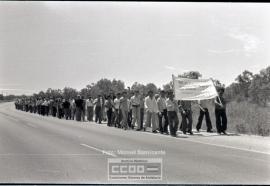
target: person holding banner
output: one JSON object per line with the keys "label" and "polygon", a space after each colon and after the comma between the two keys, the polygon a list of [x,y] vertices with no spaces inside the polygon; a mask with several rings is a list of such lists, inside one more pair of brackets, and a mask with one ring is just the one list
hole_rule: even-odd
{"label": "person holding banner", "polygon": [[174,99],[174,95],[172,91],[170,92],[168,92],[168,97],[166,101],[166,107],[167,111],[168,119],[170,134],[171,136],[176,137],[177,135],[177,133],[179,122],[177,113],[179,112],[177,101]]}
{"label": "person holding banner", "polygon": [[193,121],[192,118],[191,101],[184,101],[182,100],[178,102],[180,103],[179,106],[179,110],[181,111],[182,121],[182,128],[183,134],[186,134],[186,132],[190,133],[190,135],[193,135],[192,129],[192,125]]}
{"label": "person holding banner", "polygon": [[227,124],[226,107],[226,101],[223,97],[223,95],[225,90],[223,87],[219,89],[218,92],[219,95],[216,97],[215,102],[215,109],[216,123],[217,133],[220,134],[222,133],[226,135]]}
{"label": "person holding banner", "polygon": [[198,104],[200,109],[200,114],[198,120],[198,122],[196,126],[197,131],[199,132],[201,128],[202,122],[205,115],[206,124],[207,128],[207,132],[211,133],[213,132],[212,129],[212,125],[210,117],[207,106],[206,107],[207,100],[198,100]]}

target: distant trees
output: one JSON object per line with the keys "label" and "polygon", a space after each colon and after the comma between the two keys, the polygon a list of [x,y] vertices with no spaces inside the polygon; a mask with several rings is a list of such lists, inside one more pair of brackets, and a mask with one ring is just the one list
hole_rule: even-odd
{"label": "distant trees", "polygon": [[231,100],[235,100],[239,102],[242,101],[250,101],[257,104],[265,107],[270,100],[270,66],[265,69],[261,70],[259,74],[254,74],[251,72],[246,70],[241,73],[243,74],[238,75],[236,79],[235,78],[236,82],[232,83],[229,87],[226,88],[225,96]]}
{"label": "distant trees", "polygon": [[202,73],[201,75],[198,71],[189,71],[187,72],[182,73],[184,74],[179,74],[178,77],[185,78],[196,79],[200,79],[198,78],[202,77]]}
{"label": "distant trees", "polygon": [[86,88],[81,89],[80,94],[85,97],[92,96],[92,97],[96,97],[99,95],[103,95],[116,94],[117,92],[121,92],[125,89],[125,85],[123,81],[114,79],[112,81],[108,79],[104,78],[100,80],[96,83],[93,83],[86,86]]}
{"label": "distant trees", "polygon": [[[234,100],[239,102],[242,101],[249,101],[257,104],[262,106],[266,106],[270,101],[270,66],[265,69],[261,70],[259,74],[254,74],[251,72],[246,70],[236,77],[235,82],[226,88],[225,95],[227,99],[232,101]],[[124,90],[125,90],[125,85],[123,81],[115,79],[111,80],[104,78],[96,82],[86,85],[87,86],[79,91],[75,89],[70,87],[66,87],[63,89],[56,89],[48,88],[46,92],[42,91],[38,93],[33,95],[35,98],[42,97],[54,98],[61,97],[65,98],[76,97],[77,93],[85,97],[85,98],[90,96],[95,97],[99,95],[104,95],[115,94]],[[157,87],[154,83],[149,83],[145,85],[135,81],[131,87],[128,87],[128,92],[139,90],[142,94],[147,94],[150,89],[155,93],[158,93],[161,89]],[[197,71],[190,71],[178,75],[178,77],[195,79],[199,79],[203,75]],[[163,90],[167,91],[173,89],[173,84],[171,80],[168,84],[163,85]],[[214,85],[217,87],[226,87],[218,80],[213,78]],[[0,95],[0,100],[4,97]]]}
{"label": "distant trees", "polygon": [[151,89],[154,93],[158,93],[158,89],[156,85],[153,83],[149,83],[145,85],[141,84],[142,83],[135,82],[131,87],[131,91],[137,90],[141,91],[139,92],[142,93],[146,95]]}
{"label": "distant trees", "polygon": [[150,90],[154,92],[155,94],[156,92],[157,94],[158,90],[157,86],[153,83],[148,83],[145,88],[146,89],[146,93],[148,93]]}
{"label": "distant trees", "polygon": [[146,94],[147,93],[146,90],[146,86],[140,83],[136,82],[132,84],[134,85],[131,86],[131,90],[139,90],[140,92],[141,93]]}
{"label": "distant trees", "polygon": [[78,91],[76,89],[68,87],[65,87],[62,92],[63,93],[63,97],[66,99],[76,97],[78,95]]}
{"label": "distant trees", "polygon": [[168,91],[173,89],[173,83],[171,80],[170,82],[164,85],[163,84],[163,89],[164,91]]}
{"label": "distant trees", "polygon": [[250,96],[250,100],[253,102],[263,106],[266,106],[267,104],[270,100],[270,66],[265,69],[261,70],[259,74],[254,75],[252,80],[248,88],[248,95]]}

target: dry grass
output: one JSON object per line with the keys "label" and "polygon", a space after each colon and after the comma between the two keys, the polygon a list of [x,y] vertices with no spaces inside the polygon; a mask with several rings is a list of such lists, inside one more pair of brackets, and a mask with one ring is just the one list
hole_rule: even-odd
{"label": "dry grass", "polygon": [[[227,106],[228,129],[229,132],[232,132],[246,134],[252,134],[264,136],[269,136],[270,134],[270,107],[261,107],[255,104],[254,104],[247,102],[230,102]],[[195,128],[198,118],[199,114],[199,110],[198,106],[194,104],[193,107],[193,127]],[[212,103],[208,106],[212,123],[214,129],[216,128],[215,119],[214,109],[214,105]],[[203,129],[206,129],[205,123],[204,119],[202,126]]]}

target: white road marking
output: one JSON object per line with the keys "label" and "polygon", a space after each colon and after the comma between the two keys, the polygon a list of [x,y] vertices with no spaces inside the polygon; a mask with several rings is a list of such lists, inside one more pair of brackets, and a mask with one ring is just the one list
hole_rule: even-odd
{"label": "white road marking", "polygon": [[[270,155],[270,152],[266,152],[254,150],[242,148],[235,147],[231,146],[216,144],[204,142],[199,141],[191,139],[189,139],[183,137],[187,135],[183,135],[179,136],[178,134],[179,138],[175,138],[170,136],[171,135],[158,135],[154,133],[146,132],[146,134],[148,134],[162,137],[166,137],[174,139],[189,141],[195,143],[199,143],[201,144],[213,146],[226,148],[238,150],[251,152],[263,154]],[[135,130],[134,132],[136,132]]]}
{"label": "white road marking", "polygon": [[86,144],[80,144],[80,145],[88,148],[93,149],[100,152],[104,154],[106,154],[110,156],[117,157],[115,154],[108,152],[104,151],[104,150],[96,148],[97,147],[90,146]]}

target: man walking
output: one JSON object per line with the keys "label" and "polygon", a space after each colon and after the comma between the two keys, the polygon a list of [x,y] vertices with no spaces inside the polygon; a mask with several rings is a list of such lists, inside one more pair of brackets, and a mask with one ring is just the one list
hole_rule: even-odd
{"label": "man walking", "polygon": [[207,100],[198,100],[198,104],[200,109],[200,114],[198,120],[198,122],[196,126],[197,131],[199,132],[201,128],[202,122],[205,115],[206,124],[207,128],[207,132],[211,133],[213,132],[212,129],[212,125],[210,117],[207,106],[206,107]]}
{"label": "man walking", "polygon": [[106,111],[107,115],[107,126],[112,126],[112,121],[113,107],[114,107],[112,99],[110,95],[107,97],[107,100],[105,102]]}
{"label": "man walking", "polygon": [[93,121],[93,109],[94,105],[93,100],[91,96],[88,96],[90,97],[86,100],[86,104],[87,116],[87,120],[89,121]]}
{"label": "man walking", "polygon": [[215,100],[215,109],[216,123],[217,133],[219,134],[223,133],[223,134],[227,135],[226,131],[227,127],[227,123],[226,108],[226,101],[223,97],[223,96],[225,89],[223,87],[218,90],[219,98],[218,96]]}
{"label": "man walking", "polygon": [[185,135],[187,131],[189,133],[191,134],[189,135],[193,135],[192,128],[192,122],[193,122],[192,118],[191,101],[180,101],[180,108],[182,119],[182,130]]}
{"label": "man walking", "polygon": [[127,130],[128,128],[128,119],[129,105],[127,96],[127,92],[125,91],[124,91],[121,98],[120,99],[120,107],[122,118],[121,125],[124,130]]}
{"label": "man walking", "polygon": [[119,93],[117,93],[116,98],[114,100],[114,107],[115,111],[114,109],[115,114],[114,112],[115,118],[114,123],[115,127],[120,127],[120,122],[121,120],[120,115],[121,117],[120,108],[120,102],[121,94]]}
{"label": "man walking", "polygon": [[143,127],[144,119],[145,105],[144,107],[145,98],[144,94],[140,96],[140,128],[142,131]]}
{"label": "man walking", "polygon": [[137,132],[139,130],[141,130],[140,125],[140,100],[139,91],[137,90],[135,90],[135,94],[132,96],[130,100],[132,108],[132,127],[134,128],[136,123]]}
{"label": "man walking", "polygon": [[157,133],[157,123],[158,117],[157,115],[158,111],[158,107],[157,102],[155,98],[152,90],[151,89],[148,93],[148,97],[145,98],[145,103],[146,115],[146,123],[144,129],[145,131],[147,127],[151,127],[151,123],[152,125],[152,131],[153,133]]}
{"label": "man walking", "polygon": [[63,103],[64,115],[66,120],[71,119],[69,118],[70,106],[70,102],[66,99],[62,100],[65,101]]}
{"label": "man walking", "polygon": [[[159,112],[158,116],[159,118],[159,126],[160,132],[161,134],[165,133],[168,134],[168,123],[167,110],[166,103],[165,92],[163,89],[160,93],[160,97],[157,100]],[[162,120],[164,117],[164,125],[162,121]]]}
{"label": "man walking", "polygon": [[98,95],[98,99],[97,97],[95,101],[94,100],[95,108],[95,120],[96,124],[98,121],[100,125],[101,124],[102,116],[102,104],[101,95]]}
{"label": "man walking", "polygon": [[177,102],[174,98],[173,92],[171,91],[169,92],[168,93],[168,97],[166,101],[166,105],[168,117],[168,121],[169,125],[170,133],[171,136],[175,137],[177,136],[177,132],[179,123],[178,114],[179,111]]}
{"label": "man walking", "polygon": [[83,98],[82,100],[80,95],[78,95],[76,101],[75,99],[76,111],[76,115],[75,113],[76,117],[76,121],[81,121],[82,117],[83,103]]}

